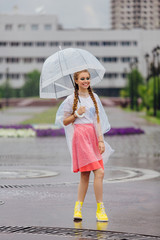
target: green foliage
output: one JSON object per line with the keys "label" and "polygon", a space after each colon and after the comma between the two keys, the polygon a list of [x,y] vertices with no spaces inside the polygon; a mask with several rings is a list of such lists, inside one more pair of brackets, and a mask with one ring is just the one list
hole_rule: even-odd
{"label": "green foliage", "polygon": [[12,97],[13,93],[13,89],[10,84],[8,78],[7,81],[0,86],[0,97],[3,98],[8,98]]}
{"label": "green foliage", "polygon": [[136,100],[139,96],[139,94],[143,93],[146,90],[142,88],[144,87],[140,87],[141,85],[143,86],[144,84],[144,79],[142,75],[137,69],[133,69],[130,73],[127,74],[127,81],[126,88],[120,91],[120,96],[123,97],[130,97],[131,100],[133,97],[133,104],[135,104]]}
{"label": "green foliage", "polygon": [[40,72],[37,70],[35,70],[27,74],[26,81],[23,87],[22,88],[22,93],[21,93],[23,97],[35,96],[39,96],[39,86]]}

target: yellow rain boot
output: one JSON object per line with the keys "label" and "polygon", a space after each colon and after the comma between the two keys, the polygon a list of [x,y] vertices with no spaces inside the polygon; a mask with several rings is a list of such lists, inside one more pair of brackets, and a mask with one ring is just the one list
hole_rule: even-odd
{"label": "yellow rain boot", "polygon": [[75,220],[80,221],[82,220],[82,215],[81,211],[83,203],[84,202],[76,201],[74,211],[74,221],[77,221]]}
{"label": "yellow rain boot", "polygon": [[108,218],[105,212],[105,210],[104,206],[102,202],[98,203],[97,204],[97,208],[96,217],[97,221],[102,222],[108,222]]}

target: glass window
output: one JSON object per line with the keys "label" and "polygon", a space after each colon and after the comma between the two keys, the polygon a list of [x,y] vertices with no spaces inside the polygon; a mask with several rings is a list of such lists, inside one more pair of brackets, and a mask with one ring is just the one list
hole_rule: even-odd
{"label": "glass window", "polygon": [[32,46],[33,44],[33,42],[23,42],[22,45],[25,46]]}
{"label": "glass window", "polygon": [[45,60],[45,58],[38,58],[35,60],[39,63],[43,63]]}
{"label": "glass window", "polygon": [[51,30],[52,29],[52,25],[50,24],[45,24],[44,27],[45,30]]}
{"label": "glass window", "polygon": [[30,63],[34,60],[32,58],[24,58],[24,63]]}
{"label": "glass window", "polygon": [[102,44],[104,46],[116,46],[118,43],[115,41],[103,41]]}
{"label": "glass window", "polygon": [[36,45],[39,46],[45,46],[47,44],[44,42],[37,42]]}
{"label": "glass window", "polygon": [[137,41],[133,41],[133,45],[136,46],[137,46]]}
{"label": "glass window", "polygon": [[131,42],[127,41],[122,41],[121,44],[123,46],[130,46],[131,44]]}
{"label": "glass window", "polygon": [[123,62],[130,62],[130,57],[122,57],[121,60]]}
{"label": "glass window", "polygon": [[1,72],[0,74],[0,79],[2,79],[3,78],[3,74]]}
{"label": "glass window", "polygon": [[32,30],[38,30],[38,26],[39,28],[38,24],[32,24],[31,27]]}
{"label": "glass window", "polygon": [[80,46],[85,46],[87,44],[83,41],[79,41],[75,43],[77,44],[75,45]]}
{"label": "glass window", "polygon": [[5,30],[9,31],[12,30],[12,26],[13,28],[12,24],[6,24],[5,26]]}
{"label": "glass window", "polygon": [[118,77],[118,73],[105,73],[104,77],[112,79],[110,78],[117,78]]}
{"label": "glass window", "polygon": [[102,61],[105,62],[117,62],[118,60],[118,58],[116,57],[102,57]]}
{"label": "glass window", "polygon": [[18,42],[10,42],[10,45],[13,46],[19,46],[21,44]]}
{"label": "glass window", "polygon": [[56,42],[49,42],[49,45],[52,46],[57,46],[61,44],[59,43],[55,41]]}
{"label": "glass window", "polygon": [[68,41],[64,41],[66,42],[62,42],[63,46],[71,46],[72,44],[72,42]]}
{"label": "glass window", "polygon": [[8,44],[5,42],[0,42],[0,46],[6,46]]}
{"label": "glass window", "polygon": [[19,62],[19,58],[6,58],[6,62],[9,63],[18,63]]}
{"label": "glass window", "polygon": [[23,31],[24,29],[25,31],[25,24],[19,24],[18,27],[18,29]]}
{"label": "glass window", "polygon": [[100,45],[98,41],[92,41],[88,43],[90,44],[88,45],[93,46],[99,46]]}

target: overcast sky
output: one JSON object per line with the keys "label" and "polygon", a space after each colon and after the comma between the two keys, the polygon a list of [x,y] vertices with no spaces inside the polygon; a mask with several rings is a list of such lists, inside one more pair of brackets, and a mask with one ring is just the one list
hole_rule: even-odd
{"label": "overcast sky", "polygon": [[75,28],[79,27],[88,28],[110,28],[110,0],[0,0],[0,13],[12,13],[15,11],[14,9],[18,7],[18,10],[15,10],[19,13],[30,14],[41,12],[48,14],[53,14],[57,15],[59,23],[63,25],[64,28]]}

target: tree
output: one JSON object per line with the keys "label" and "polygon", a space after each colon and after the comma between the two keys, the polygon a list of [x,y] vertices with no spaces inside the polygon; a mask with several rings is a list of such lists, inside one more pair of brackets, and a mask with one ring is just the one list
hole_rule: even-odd
{"label": "tree", "polygon": [[39,86],[40,72],[37,70],[35,70],[27,74],[26,79],[26,81],[22,88],[22,95],[25,97],[34,96],[38,96],[39,94]]}
{"label": "tree", "polygon": [[138,105],[139,89],[138,91],[139,87],[139,86],[144,84],[144,79],[142,75],[138,70],[138,69],[134,68],[131,72],[127,74],[127,83],[126,88],[121,91],[121,93],[120,93],[122,97],[124,96],[126,97],[130,97],[131,107],[133,110],[136,106],[136,110]]}

